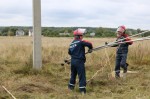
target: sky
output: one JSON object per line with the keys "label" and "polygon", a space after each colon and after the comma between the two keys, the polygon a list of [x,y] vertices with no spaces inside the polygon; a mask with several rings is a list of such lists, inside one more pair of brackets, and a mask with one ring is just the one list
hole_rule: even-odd
{"label": "sky", "polygon": [[[42,26],[45,26],[52,27],[50,26],[59,27],[105,27],[116,28],[121,25],[125,25],[128,28],[138,29],[138,28],[142,29],[146,29],[150,30],[150,0],[41,0],[41,14]],[[33,24],[32,0],[0,0],[0,26],[32,26]]]}

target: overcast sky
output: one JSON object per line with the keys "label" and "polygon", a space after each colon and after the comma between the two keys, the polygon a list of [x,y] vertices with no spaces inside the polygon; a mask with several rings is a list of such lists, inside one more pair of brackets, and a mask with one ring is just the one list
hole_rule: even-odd
{"label": "overcast sky", "polygon": [[[128,28],[132,28],[136,29],[138,28],[145,29],[149,29],[150,31],[150,0],[41,0],[42,14],[42,26],[53,26],[68,27],[75,26],[82,27],[80,26],[89,27],[110,27],[115,28],[119,26],[120,25],[124,25]],[[0,0],[0,26],[32,26],[32,0]]]}

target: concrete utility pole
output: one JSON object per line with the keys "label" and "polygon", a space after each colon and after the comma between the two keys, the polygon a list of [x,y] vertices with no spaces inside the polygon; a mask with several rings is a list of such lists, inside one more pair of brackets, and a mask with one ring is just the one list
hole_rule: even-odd
{"label": "concrete utility pole", "polygon": [[40,70],[42,66],[42,62],[41,47],[41,0],[33,0],[33,68],[39,70]]}

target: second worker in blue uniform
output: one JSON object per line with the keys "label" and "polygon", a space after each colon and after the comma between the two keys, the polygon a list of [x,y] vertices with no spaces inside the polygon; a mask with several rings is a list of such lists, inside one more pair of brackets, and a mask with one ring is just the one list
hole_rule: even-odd
{"label": "second worker in blue uniform", "polygon": [[82,93],[86,93],[86,78],[85,67],[84,63],[86,62],[85,51],[85,47],[88,47],[89,48],[89,52],[92,52],[92,47],[93,49],[92,43],[89,42],[81,39],[83,39],[83,31],[79,29],[75,30],[73,33],[74,35],[74,39],[70,45],[68,52],[70,56],[71,54],[71,76],[68,86],[69,89],[73,90],[75,86],[76,81],[76,77],[78,73],[79,81],[79,89],[81,93],[84,92]]}

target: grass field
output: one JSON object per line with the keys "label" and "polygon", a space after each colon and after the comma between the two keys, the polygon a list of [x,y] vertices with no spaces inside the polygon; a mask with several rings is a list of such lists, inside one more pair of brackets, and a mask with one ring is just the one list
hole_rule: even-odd
{"label": "grass field", "polygon": [[[0,99],[12,99],[10,95],[1,87],[4,86],[18,99],[86,99],[145,99],[150,99],[150,50],[149,41],[136,42],[131,46],[129,48],[128,60],[129,66],[129,71],[136,71],[139,73],[128,73],[126,78],[114,79],[111,75],[114,69],[115,61],[115,54],[116,48],[110,48],[99,50],[87,55],[86,70],[86,74],[88,82],[87,85],[87,94],[83,96],[79,93],[78,88],[78,84],[73,92],[68,91],[67,86],[70,76],[70,65],[61,66],[61,64],[65,58],[69,58],[68,51],[68,47],[73,38],[56,38],[42,37],[42,59],[43,65],[41,71],[36,71],[32,69],[32,37],[0,37]],[[92,42],[94,47],[96,47],[104,44],[105,40],[106,41],[110,42],[115,40],[115,38],[85,38]],[[96,75],[93,77],[94,73]]]}

